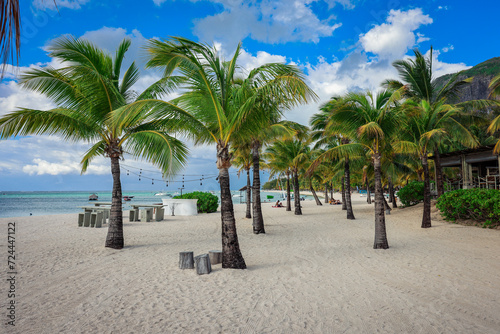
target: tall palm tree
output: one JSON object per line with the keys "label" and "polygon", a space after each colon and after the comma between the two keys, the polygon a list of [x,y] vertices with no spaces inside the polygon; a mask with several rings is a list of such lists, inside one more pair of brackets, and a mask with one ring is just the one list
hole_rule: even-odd
{"label": "tall palm tree", "polygon": [[166,132],[178,121],[169,119],[160,122],[155,119],[155,110],[142,108],[142,100],[156,98],[169,90],[168,83],[161,81],[155,83],[138,96],[131,88],[139,77],[139,71],[133,62],[120,79],[120,72],[125,54],[131,43],[128,39],[123,40],[116,52],[114,58],[87,41],[68,36],[56,40],[48,47],[50,56],[58,59],[65,67],[54,69],[50,67],[30,69],[21,76],[20,85],[24,88],[43,94],[53,101],[57,106],[50,110],[41,110],[21,108],[6,115],[0,119],[0,138],[7,138],[11,136],[35,134],[59,135],[70,141],[86,141],[93,144],[82,159],[82,173],[86,171],[92,160],[98,156],[110,157],[111,163],[111,171],[113,178],[112,202],[109,227],[105,247],[120,249],[124,247],[122,206],[122,195],[119,162],[125,152],[148,161],[161,168],[165,176],[173,175],[184,165],[187,155],[187,147]]}
{"label": "tall palm tree", "polygon": [[[172,111],[176,110],[184,115],[189,115],[198,122],[199,127],[196,132],[187,133],[197,144],[214,143],[217,149],[217,165],[221,190],[221,208],[223,268],[245,269],[246,265],[240,250],[235,223],[234,212],[230,189],[228,169],[231,165],[230,147],[236,138],[240,143],[243,132],[258,132],[262,123],[258,120],[264,109],[262,103],[272,96],[276,104],[293,105],[299,98],[289,99],[293,96],[301,96],[302,101],[307,95],[302,86],[303,81],[301,71],[295,66],[280,64],[265,64],[251,71],[246,77],[238,76],[237,60],[240,53],[241,45],[237,47],[230,61],[225,61],[215,48],[180,37],[173,37],[167,40],[150,40],[147,47],[150,56],[146,66],[163,69],[164,80],[170,80],[175,69],[179,74],[183,89],[181,95],[172,101]],[[253,118],[255,122],[251,123],[246,121]]]}
{"label": "tall palm tree", "polygon": [[[21,39],[21,15],[19,3],[19,0],[0,0],[0,57],[2,65],[1,76],[3,78],[5,66],[9,61],[10,59],[18,61],[20,55]],[[13,51],[12,47],[12,42],[14,39],[15,47]],[[54,3],[57,7],[55,0]]]}
{"label": "tall palm tree", "polygon": [[393,108],[393,93],[389,91],[383,91],[377,94],[369,92],[365,94],[349,93],[340,100],[336,108],[333,108],[329,120],[329,126],[332,131],[343,134],[348,138],[354,138],[352,142],[346,143],[326,151],[323,155],[362,156],[366,150],[372,161],[374,168],[375,198],[375,232],[374,249],[385,249],[389,247],[386,234],[383,191],[381,182],[382,176],[381,164],[384,147],[393,140],[398,131],[400,122],[399,115]]}
{"label": "tall palm tree", "polygon": [[[423,100],[432,106],[434,104],[444,102],[448,104],[453,104],[457,101],[463,87],[469,84],[473,79],[472,77],[464,80],[458,80],[459,72],[452,75],[448,81],[440,88],[433,76],[433,50],[431,46],[429,57],[427,59],[418,49],[414,49],[415,59],[398,60],[392,63],[398,72],[401,81],[391,79],[384,82],[382,86],[395,90],[399,90],[404,98],[410,99],[417,103]],[[437,191],[439,196],[444,192],[444,188],[442,178],[442,169],[440,163],[440,144],[434,146],[432,152],[435,157],[435,167],[437,183]],[[458,108],[466,108],[479,109],[490,106],[492,103],[485,100],[476,100],[454,104]],[[454,117],[458,117],[462,112],[457,112]]]}
{"label": "tall palm tree", "polygon": [[[489,87],[491,90],[490,97],[495,98],[496,98],[500,96],[500,74],[496,76],[495,76],[490,83]],[[497,116],[491,123],[487,130],[490,134],[493,134],[499,130],[500,130],[500,116]],[[494,150],[494,154],[500,154],[500,139],[498,139],[495,145]]]}

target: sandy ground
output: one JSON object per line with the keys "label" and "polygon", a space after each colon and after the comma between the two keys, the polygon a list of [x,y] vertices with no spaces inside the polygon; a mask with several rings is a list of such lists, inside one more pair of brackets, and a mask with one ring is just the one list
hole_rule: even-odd
{"label": "sandy ground", "polygon": [[[355,221],[346,220],[340,206],[316,206],[313,201],[303,202],[303,217],[263,204],[266,235],[252,235],[251,219],[244,219],[244,204],[235,206],[241,250],[248,266],[248,270],[229,270],[215,264],[210,275],[197,275],[194,270],[179,270],[178,265],[179,251],[194,251],[195,255],[220,248],[220,213],[202,214],[196,217],[167,216],[165,221],[148,223],[124,221],[126,248],[118,251],[104,248],[107,229],[78,228],[76,214],[37,217],[0,219],[0,247],[4,258],[1,262],[0,333],[307,333],[500,333],[500,231],[444,223],[434,211],[432,229],[420,229],[421,206],[394,210],[386,219],[390,250],[372,250],[374,234],[373,206],[366,204],[365,199],[353,194]],[[6,325],[9,282],[7,274],[7,222],[16,222],[16,327]]]}

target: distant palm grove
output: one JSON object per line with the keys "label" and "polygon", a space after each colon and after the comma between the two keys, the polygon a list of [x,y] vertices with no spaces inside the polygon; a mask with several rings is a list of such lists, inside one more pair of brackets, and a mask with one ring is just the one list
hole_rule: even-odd
{"label": "distant palm grove", "polygon": [[[444,193],[443,175],[452,171],[440,168],[439,154],[494,144],[494,154],[500,154],[498,103],[494,98],[500,96],[500,74],[490,82],[491,99],[458,102],[461,88],[469,84],[472,79],[458,80],[458,73],[438,84],[432,74],[432,48],[428,57],[414,49],[414,57],[393,62],[399,78],[384,81],[376,91],[350,92],[327,100],[312,117],[308,126],[287,120],[284,116],[287,111],[318,100],[299,68],[293,65],[270,63],[249,70],[239,67],[240,44],[230,58],[224,59],[215,47],[179,37],[149,40],[145,48],[147,59],[146,67],[160,70],[163,77],[140,93],[133,90],[141,71],[134,63],[124,70],[122,64],[131,42],[125,38],[113,56],[84,39],[65,36],[54,41],[48,48],[49,56],[58,60],[62,67],[31,68],[20,76],[19,83],[23,88],[45,95],[57,106],[52,110],[40,110],[19,107],[0,118],[0,139],[31,135],[57,135],[69,141],[87,142],[90,146],[80,162],[84,173],[97,155],[109,158],[113,182],[111,215],[105,246],[116,249],[124,248],[120,159],[126,154],[149,162],[158,167],[166,180],[182,170],[189,155],[189,146],[178,138],[187,138],[196,145],[213,145],[216,149],[216,166],[219,171],[223,268],[245,269],[246,264],[239,246],[229,178],[229,168],[234,167],[245,173],[247,181],[247,203],[246,218],[253,219],[253,233],[257,236],[266,232],[261,207],[259,170],[266,169],[277,179],[275,187],[287,192],[286,210],[302,216],[300,189],[312,191],[317,205],[327,203],[333,189],[341,190],[346,219],[355,219],[356,209],[351,200],[352,189],[367,189],[367,201],[371,202],[370,191],[374,192],[374,249],[389,249],[384,215],[390,204],[397,207],[394,191],[414,179],[424,182],[422,228],[431,228],[431,180],[435,179],[437,197]],[[324,201],[319,199],[316,192],[324,193]],[[384,189],[389,193],[389,201],[385,200]],[[172,93],[176,93],[174,99],[166,99]]]}

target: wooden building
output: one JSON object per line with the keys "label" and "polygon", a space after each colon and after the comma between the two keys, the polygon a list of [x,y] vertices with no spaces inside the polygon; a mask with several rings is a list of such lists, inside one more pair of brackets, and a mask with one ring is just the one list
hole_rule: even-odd
{"label": "wooden building", "polygon": [[486,146],[475,149],[470,149],[452,152],[440,155],[441,167],[458,167],[459,171],[456,178],[447,179],[448,189],[455,189],[460,188],[467,189],[480,187],[481,188],[500,189],[500,175],[499,171],[500,161],[500,156],[493,154],[493,146]]}

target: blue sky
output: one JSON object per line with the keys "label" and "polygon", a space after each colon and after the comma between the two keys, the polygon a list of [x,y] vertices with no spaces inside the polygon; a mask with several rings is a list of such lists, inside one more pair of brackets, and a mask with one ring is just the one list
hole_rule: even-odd
{"label": "blue sky", "polygon": [[[44,47],[64,33],[86,38],[112,52],[124,37],[130,37],[133,43],[127,55],[127,63],[136,60],[143,65],[145,56],[141,48],[147,39],[180,36],[216,45],[223,54],[231,54],[240,40],[244,44],[239,64],[247,70],[268,62],[283,62],[296,64],[305,72],[308,82],[320,98],[321,102],[299,107],[286,113],[288,119],[307,124],[309,119],[329,97],[355,90],[377,89],[384,79],[397,77],[391,62],[412,55],[412,49],[417,47],[425,54],[432,45],[434,49],[434,72],[436,76],[459,71],[500,55],[498,12],[500,5],[495,1],[433,1],[325,0],[253,1],[231,0],[153,0],[133,1],[57,0],[59,11],[54,10],[53,0],[20,1],[23,27],[20,66],[8,67],[6,77],[0,84],[0,115],[19,107],[49,108],[54,107],[50,101],[34,93],[22,90],[16,85],[16,75],[31,66],[60,65],[47,57]],[[79,160],[89,144],[83,143],[66,143],[56,137],[22,137],[0,142],[0,191],[15,190],[29,191],[42,190],[110,190],[112,184],[109,163],[105,158],[97,159],[85,175],[80,175]],[[200,175],[217,174],[214,147],[192,147],[189,163],[185,170],[185,180],[198,180],[184,183],[187,189],[217,190],[218,185],[213,179],[204,181],[200,187]],[[152,165],[126,157],[123,163],[134,168],[143,168],[143,176],[140,182],[135,169],[129,168],[129,176],[123,168],[122,181],[124,190],[176,190],[182,183],[170,183],[168,189]],[[142,78],[134,88],[140,91],[159,78],[158,73],[142,70]],[[236,189],[245,184],[245,177],[238,178],[233,169],[232,188]],[[182,173],[174,179],[182,180]]]}

